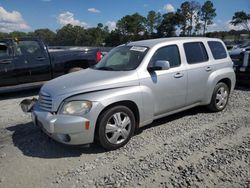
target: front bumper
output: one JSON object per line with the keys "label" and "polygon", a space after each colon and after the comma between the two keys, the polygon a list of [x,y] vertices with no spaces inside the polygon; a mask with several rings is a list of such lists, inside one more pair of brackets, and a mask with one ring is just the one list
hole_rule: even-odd
{"label": "front bumper", "polygon": [[92,121],[83,117],[78,116],[66,115],[56,115],[52,114],[49,112],[43,111],[39,109],[33,109],[32,114],[31,112],[32,119],[34,124],[38,126],[49,136],[55,140],[61,143],[71,145],[75,145],[88,144],[93,142],[94,140],[94,122],[92,125]]}

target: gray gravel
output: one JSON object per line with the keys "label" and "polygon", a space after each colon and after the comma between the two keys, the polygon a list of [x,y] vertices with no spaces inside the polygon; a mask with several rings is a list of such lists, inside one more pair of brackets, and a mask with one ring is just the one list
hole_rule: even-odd
{"label": "gray gravel", "polygon": [[38,91],[31,91],[4,95],[0,97],[0,187],[107,187],[239,187],[250,188],[250,89],[244,88],[239,88],[232,93],[229,104],[223,112],[215,113],[210,113],[203,107],[199,107],[158,120],[140,130],[125,147],[115,151],[106,151],[94,144],[89,147],[68,147],[57,143],[49,138],[30,122],[30,116],[21,112],[18,105],[23,98],[36,96]]}

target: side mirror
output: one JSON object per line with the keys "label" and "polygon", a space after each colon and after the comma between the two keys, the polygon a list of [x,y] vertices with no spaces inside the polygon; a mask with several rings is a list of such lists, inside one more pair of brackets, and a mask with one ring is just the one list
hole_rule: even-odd
{"label": "side mirror", "polygon": [[157,60],[159,61],[156,61],[153,67],[149,67],[148,69],[150,72],[160,70],[166,70],[170,69],[170,65],[169,61],[161,60]]}

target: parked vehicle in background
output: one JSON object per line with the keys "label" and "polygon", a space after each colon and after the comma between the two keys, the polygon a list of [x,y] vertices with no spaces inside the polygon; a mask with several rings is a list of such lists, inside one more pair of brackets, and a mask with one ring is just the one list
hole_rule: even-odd
{"label": "parked vehicle in background", "polygon": [[62,143],[71,145],[86,144],[91,143],[95,140],[101,144],[105,149],[116,149],[126,144],[129,140],[137,128],[150,124],[153,120],[200,105],[205,105],[211,110],[216,112],[221,111],[226,107],[229,97],[230,92],[234,89],[235,83],[235,74],[232,67],[232,61],[227,52],[225,46],[221,40],[209,38],[165,38],[161,39],[148,40],[133,42],[119,46],[114,49],[97,64],[91,68],[85,70],[60,77],[46,83],[41,89],[38,100],[31,109],[29,106],[35,100],[26,100],[20,105],[24,111],[32,111],[33,122],[44,130],[49,136]]}
{"label": "parked vehicle in background", "polygon": [[233,49],[230,51],[229,52],[231,58],[234,64],[234,69],[236,74],[236,78],[237,82],[245,84],[250,84],[250,46],[250,40],[247,41],[238,47]]}
{"label": "parked vehicle in background", "polygon": [[6,92],[19,89],[23,89],[29,87],[41,86],[44,82],[62,75],[71,72],[87,68],[94,65],[101,60],[102,54],[99,48],[85,48],[63,49],[48,49],[46,45],[41,40],[32,38],[25,38],[17,40],[11,39],[7,39],[0,41],[0,92]]}

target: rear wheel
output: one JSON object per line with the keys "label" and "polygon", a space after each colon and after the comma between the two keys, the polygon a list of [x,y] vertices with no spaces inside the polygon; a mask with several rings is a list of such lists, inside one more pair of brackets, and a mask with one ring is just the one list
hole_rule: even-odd
{"label": "rear wheel", "polygon": [[229,96],[229,90],[228,86],[224,83],[221,82],[217,84],[214,90],[210,104],[209,103],[208,108],[212,111],[216,112],[221,111],[225,108],[228,102]]}
{"label": "rear wheel", "polygon": [[100,117],[98,123],[98,136],[100,145],[105,148],[111,150],[117,149],[123,146],[129,141],[133,134],[135,129],[135,118],[133,112],[128,108],[124,106],[118,106],[111,108],[104,112]]}

